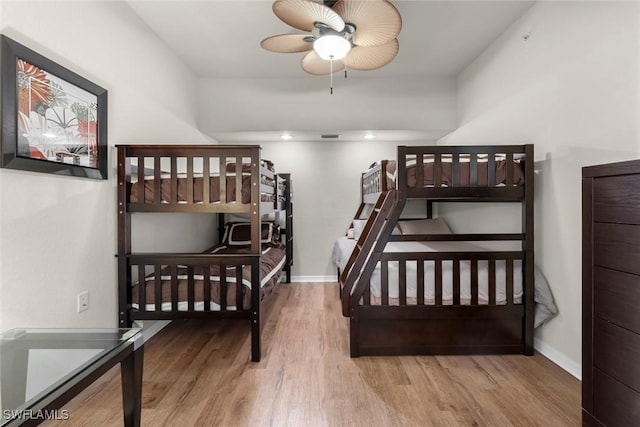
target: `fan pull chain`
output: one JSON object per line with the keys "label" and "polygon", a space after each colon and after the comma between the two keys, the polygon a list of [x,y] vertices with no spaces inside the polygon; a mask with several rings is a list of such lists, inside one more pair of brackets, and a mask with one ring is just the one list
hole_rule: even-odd
{"label": "fan pull chain", "polygon": [[347,56],[346,54],[344,60],[345,65],[344,72],[344,78],[347,79],[348,77],[347,73],[348,69],[347,57],[349,56],[349,52],[347,52]]}
{"label": "fan pull chain", "polygon": [[333,56],[331,56],[330,59],[330,94],[333,95]]}

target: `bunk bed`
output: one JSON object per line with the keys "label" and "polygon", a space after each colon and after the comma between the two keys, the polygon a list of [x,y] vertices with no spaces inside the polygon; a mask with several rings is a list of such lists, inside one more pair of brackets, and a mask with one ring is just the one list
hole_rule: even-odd
{"label": "bunk bed", "polygon": [[[283,270],[289,283],[292,261],[292,199],[290,174],[277,174],[271,163],[260,158],[260,146],[194,145],[117,145],[118,175],[118,289],[119,325],[127,328],[136,320],[163,320],[192,318],[235,319],[246,321],[251,324],[251,360],[260,361],[261,303],[279,281]],[[219,242],[204,252],[184,253],[132,253],[132,213],[181,213],[208,213],[219,222]],[[266,215],[275,221],[262,221]],[[233,216],[240,221],[226,221]]]}
{"label": "bunk bed", "polygon": [[[354,217],[354,238],[348,250],[334,248],[334,257],[338,270],[343,315],[350,319],[350,356],[412,354],[489,354],[514,353],[533,354],[534,304],[534,271],[533,174],[533,145],[513,146],[444,146],[398,147],[397,161],[384,161],[374,164],[361,178],[362,199]],[[521,204],[522,233],[452,234],[444,221],[434,217],[434,202],[512,202]],[[426,219],[414,221],[400,219],[407,200],[422,199],[426,204]],[[491,245],[507,243],[510,250],[486,249],[486,241]],[[367,219],[360,220],[364,212]]]}

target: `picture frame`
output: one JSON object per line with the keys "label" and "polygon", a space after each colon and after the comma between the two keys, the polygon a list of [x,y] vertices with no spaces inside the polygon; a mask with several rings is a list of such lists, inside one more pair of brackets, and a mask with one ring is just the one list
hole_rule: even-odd
{"label": "picture frame", "polygon": [[5,168],[107,180],[107,93],[105,89],[4,35],[0,35],[0,111],[2,126],[0,134],[1,154],[1,167]]}

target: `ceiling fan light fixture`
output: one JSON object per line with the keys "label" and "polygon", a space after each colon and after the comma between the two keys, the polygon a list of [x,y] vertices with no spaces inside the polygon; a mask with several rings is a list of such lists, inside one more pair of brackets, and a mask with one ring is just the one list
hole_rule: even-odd
{"label": "ceiling fan light fixture", "polygon": [[402,27],[402,19],[396,7],[388,0],[275,0],[272,6],[273,13],[285,23],[306,33],[288,33],[268,37],[261,42],[262,47],[270,51],[284,53],[306,52],[301,62],[302,69],[312,75],[330,75],[332,79],[335,72],[342,70],[351,69],[362,71],[371,71],[385,66],[395,58],[399,50],[398,36]]}
{"label": "ceiling fan light fixture", "polygon": [[314,49],[323,60],[339,60],[345,57],[351,48],[351,43],[343,36],[336,34],[325,34],[316,39],[313,45]]}

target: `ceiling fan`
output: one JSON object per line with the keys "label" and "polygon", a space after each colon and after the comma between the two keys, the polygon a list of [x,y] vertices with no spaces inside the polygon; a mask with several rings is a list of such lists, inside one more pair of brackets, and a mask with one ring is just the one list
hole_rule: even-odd
{"label": "ceiling fan", "polygon": [[302,58],[302,69],[309,74],[318,75],[331,74],[346,68],[358,70],[373,70],[383,67],[394,59],[399,49],[397,37],[402,27],[401,17],[397,9],[387,0],[342,0],[334,1],[292,0],[276,0],[272,7],[274,14],[287,24],[306,33],[291,33],[272,36],[262,40],[261,45],[266,50],[281,53],[309,52]]}

